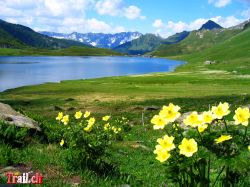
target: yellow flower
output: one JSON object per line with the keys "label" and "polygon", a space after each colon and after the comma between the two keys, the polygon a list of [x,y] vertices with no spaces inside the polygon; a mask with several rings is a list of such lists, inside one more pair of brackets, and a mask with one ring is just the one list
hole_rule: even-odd
{"label": "yellow flower", "polygon": [[60,146],[63,146],[65,142],[64,143],[64,139],[62,139],[60,143]]}
{"label": "yellow flower", "polygon": [[202,120],[204,124],[205,123],[210,124],[213,120],[213,113],[210,111],[205,111],[207,112],[203,112],[201,116],[202,116]]}
{"label": "yellow flower", "polygon": [[61,121],[65,124],[63,125],[67,125],[69,122],[69,115],[64,115],[66,116],[63,116],[62,120]]}
{"label": "yellow flower", "polygon": [[81,111],[79,111],[75,113],[75,117],[76,119],[80,119],[82,116],[83,115]]}
{"label": "yellow flower", "polygon": [[247,126],[248,126],[250,115],[249,108],[243,108],[239,107],[235,112],[235,114],[233,118],[234,118],[236,126],[237,125],[242,124],[242,125]]}
{"label": "yellow flower", "polygon": [[92,117],[88,120],[88,125],[93,125],[95,123],[95,119],[96,118]]}
{"label": "yellow flower", "polygon": [[106,131],[109,130],[110,126],[109,122],[108,124],[107,122],[104,126],[104,130]]}
{"label": "yellow flower", "polygon": [[250,152],[250,146],[249,144],[248,149]]}
{"label": "yellow flower", "polygon": [[215,139],[215,142],[218,144],[224,142],[224,141],[232,139],[232,136],[230,135],[221,135],[219,138]]}
{"label": "yellow flower", "polygon": [[108,121],[110,118],[110,116],[105,116],[103,117],[102,118],[103,121]]}
{"label": "yellow flower", "polygon": [[154,149],[154,154],[157,154],[156,159],[160,161],[160,162],[164,162],[169,159],[170,155],[171,156],[169,152],[165,149],[163,148],[159,145],[157,145],[155,151]]}
{"label": "yellow flower", "polygon": [[213,117],[215,119],[222,119],[222,118],[230,113],[229,106],[230,105],[226,102],[222,104],[221,101],[218,106],[214,106],[212,107]]}
{"label": "yellow flower", "polygon": [[187,157],[191,157],[194,153],[198,151],[197,142],[193,139],[188,139],[184,138],[181,143],[178,147],[180,150],[180,154],[182,154],[186,156]]}
{"label": "yellow flower", "polygon": [[154,124],[153,128],[156,129],[164,129],[165,125],[167,124],[166,121],[167,120],[164,120],[160,115],[156,115],[151,119],[151,123]]}
{"label": "yellow flower", "polygon": [[87,111],[84,113],[84,118],[88,118],[90,116],[91,112]]}
{"label": "yellow flower", "polygon": [[89,125],[83,129],[85,130],[83,131],[90,132],[92,129],[93,125]]}
{"label": "yellow flower", "polygon": [[202,120],[200,115],[197,115],[199,114],[195,111],[196,112],[193,112],[183,120],[184,124],[188,126],[195,127],[196,127],[202,124]]}
{"label": "yellow flower", "polygon": [[171,103],[167,106],[163,106],[162,110],[160,111],[159,115],[163,118],[168,122],[172,122],[171,123],[175,121],[176,119],[180,117],[181,114],[179,113],[180,107],[177,105],[175,105]]}
{"label": "yellow flower", "polygon": [[120,128],[119,128],[117,129],[119,133],[122,129]]}
{"label": "yellow flower", "polygon": [[56,116],[56,120],[60,121],[63,117],[63,112],[59,112],[57,118]]}
{"label": "yellow flower", "polygon": [[201,133],[205,131],[206,128],[207,130],[208,125],[207,124],[203,124],[198,126],[198,131]]}
{"label": "yellow flower", "polygon": [[158,138],[157,141],[161,147],[167,150],[168,151],[170,151],[174,149],[175,147],[174,142],[173,144],[174,137],[172,136],[168,137],[170,136],[166,135],[162,138]]}

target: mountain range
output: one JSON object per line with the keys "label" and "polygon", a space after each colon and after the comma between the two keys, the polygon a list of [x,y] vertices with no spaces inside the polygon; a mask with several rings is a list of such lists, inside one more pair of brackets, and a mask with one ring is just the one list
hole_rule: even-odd
{"label": "mountain range", "polygon": [[142,36],[142,34],[138,32],[124,32],[112,34],[96,33],[88,33],[84,34],[75,32],[68,34],[61,33],[49,32],[44,31],[39,33],[55,38],[61,39],[65,39],[77,41],[89,45],[96,47],[103,48],[109,48],[111,49],[123,44],[129,42]]}
{"label": "mountain range", "polygon": [[31,29],[27,27],[22,25],[9,23],[0,19],[0,47],[3,48],[15,48],[34,47],[39,48],[54,49],[67,48],[71,46],[87,46],[87,45],[77,41],[61,39],[57,39],[43,35],[43,34],[38,33]]}
{"label": "mountain range", "polygon": [[[60,55],[66,54],[69,55],[73,54],[76,55],[88,55],[88,51],[92,55],[103,55],[119,55],[119,53],[134,55],[142,55],[147,54],[147,55],[167,57],[174,56],[186,55],[203,52],[203,51],[230,40],[242,32],[250,27],[250,20],[244,22],[238,25],[228,28],[223,28],[216,23],[210,20],[202,25],[200,29],[192,31],[184,31],[180,33],[177,33],[165,39],[159,36],[152,34],[142,34],[138,32],[125,32],[114,34],[92,33],[83,34],[74,32],[74,33],[69,34],[46,32],[41,32],[39,33],[25,26],[9,23],[0,19],[0,48],[30,49],[29,51],[36,49],[37,54],[46,54],[53,55],[53,53]],[[46,50],[50,50],[54,49],[54,52],[52,51],[41,52],[41,49]],[[60,50],[67,47],[70,50]],[[31,54],[28,51],[27,49],[25,54]],[[5,54],[2,49],[0,54]],[[60,51],[55,52],[55,48]],[[100,49],[102,48],[108,48],[106,49]]]}

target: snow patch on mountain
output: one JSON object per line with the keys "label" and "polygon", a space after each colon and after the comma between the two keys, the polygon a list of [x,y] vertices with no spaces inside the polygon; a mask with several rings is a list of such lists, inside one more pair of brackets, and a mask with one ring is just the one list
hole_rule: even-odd
{"label": "snow patch on mountain", "polygon": [[86,44],[91,45],[95,47],[104,48],[114,48],[118,46],[127,42],[129,42],[140,37],[142,34],[138,32],[124,32],[113,34],[93,33],[88,33],[84,34],[75,32],[69,34],[50,32],[39,32],[42,34],[55,38],[62,39],[66,39],[78,41]]}

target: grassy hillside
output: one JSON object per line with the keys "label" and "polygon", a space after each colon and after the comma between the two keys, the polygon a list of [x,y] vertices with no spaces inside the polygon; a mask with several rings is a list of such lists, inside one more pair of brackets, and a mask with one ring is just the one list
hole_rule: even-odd
{"label": "grassy hillside", "polygon": [[[2,37],[1,35],[0,39],[5,37],[3,36],[7,36],[7,40],[4,42],[8,41],[10,44],[6,43],[11,47],[15,47],[15,48],[20,47],[22,47],[16,44],[14,45],[11,43],[15,42],[18,43],[22,43],[28,46],[39,48],[48,48],[52,49],[65,48],[72,46],[87,46],[84,44],[76,41],[70,40],[57,39],[46,36],[36,32],[29,28],[25,26],[16,24],[9,23],[2,20],[0,20],[0,30]],[[4,31],[4,35],[2,35],[3,33]]]}
{"label": "grassy hillside", "polygon": [[154,50],[163,42],[163,39],[160,37],[156,36],[153,34],[145,34],[147,35],[143,35],[137,39],[134,40],[130,42],[128,42],[119,46],[113,49],[115,50],[122,53],[127,54],[135,55],[139,54],[143,54]]}
{"label": "grassy hillside", "polygon": [[27,47],[26,45],[17,39],[16,39],[12,36],[9,34],[4,30],[0,28],[0,48],[22,48]]}
{"label": "grassy hillside", "polygon": [[163,57],[180,55],[189,54],[201,51],[213,46],[214,45],[222,42],[241,32],[241,30],[237,29],[230,30],[228,29],[224,29],[220,30],[216,29],[217,30],[210,30],[192,31],[185,39],[180,42],[176,44],[165,44],[161,45],[158,49],[151,53],[153,54],[151,55]]}
{"label": "grassy hillside", "polygon": [[29,56],[98,56],[117,55],[121,55],[121,54],[115,51],[108,49],[95,48],[83,47],[70,47],[68,48],[55,50],[41,49],[36,48],[16,49],[4,48],[0,48],[0,56],[24,56],[22,55]]}
{"label": "grassy hillside", "polygon": [[[181,56],[176,58],[184,59],[190,62],[179,68],[176,70],[181,70],[200,69],[204,68],[221,70],[225,70],[231,72],[245,74],[250,74],[250,44],[249,46],[250,38],[250,30],[249,28],[236,35],[227,40],[212,47],[202,52],[196,53],[191,55]],[[204,62],[205,60],[216,61],[216,64],[205,65]]]}

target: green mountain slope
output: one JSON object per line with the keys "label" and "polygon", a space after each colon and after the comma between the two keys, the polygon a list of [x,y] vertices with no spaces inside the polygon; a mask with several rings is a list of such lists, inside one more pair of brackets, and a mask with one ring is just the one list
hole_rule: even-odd
{"label": "green mountain slope", "polygon": [[[0,39],[4,41],[2,41],[2,46],[9,47],[19,48],[25,45],[38,48],[48,48],[53,49],[66,48],[72,46],[86,46],[86,45],[76,41],[59,39],[52,38],[41,34],[36,32],[29,28],[22,25],[14,24],[6,22],[2,20],[0,20],[0,28],[1,32]],[[4,40],[5,36],[7,36],[7,40]],[[22,46],[18,45],[22,43]]]}
{"label": "green mountain slope", "polygon": [[[212,47],[201,52],[179,57],[186,60],[190,62],[183,66],[177,70],[184,70],[192,68],[192,69],[196,68],[204,68],[220,70],[224,70],[235,73],[246,74],[250,74],[250,28],[248,28],[239,33],[223,42],[215,45]],[[204,64],[205,60],[215,61],[215,64]]]}
{"label": "green mountain slope", "polygon": [[4,30],[0,28],[0,48],[21,48],[27,46],[20,41],[16,39],[9,34]]}
{"label": "green mountain slope", "polygon": [[164,57],[170,56],[174,56],[188,54],[201,51],[213,46],[214,45],[224,41],[241,32],[241,30],[239,29],[216,29],[214,30],[208,30],[192,31],[185,39],[178,43],[174,44],[165,44],[161,45],[158,49],[153,52],[152,51],[152,55]]}
{"label": "green mountain slope", "polygon": [[153,34],[145,34],[147,35],[143,35],[137,39],[131,41],[121,45],[115,48],[114,49],[114,50],[122,53],[129,54],[133,55],[142,54],[152,51],[158,47],[163,41],[163,39],[162,38],[157,36]]}
{"label": "green mountain slope", "polygon": [[121,53],[133,55],[143,54],[154,51],[156,49],[162,44],[170,44],[177,43],[186,38],[189,34],[189,32],[185,31],[183,32],[174,34],[166,39],[164,39],[160,37],[153,34],[147,34],[143,35],[139,38],[121,45],[113,49]]}

